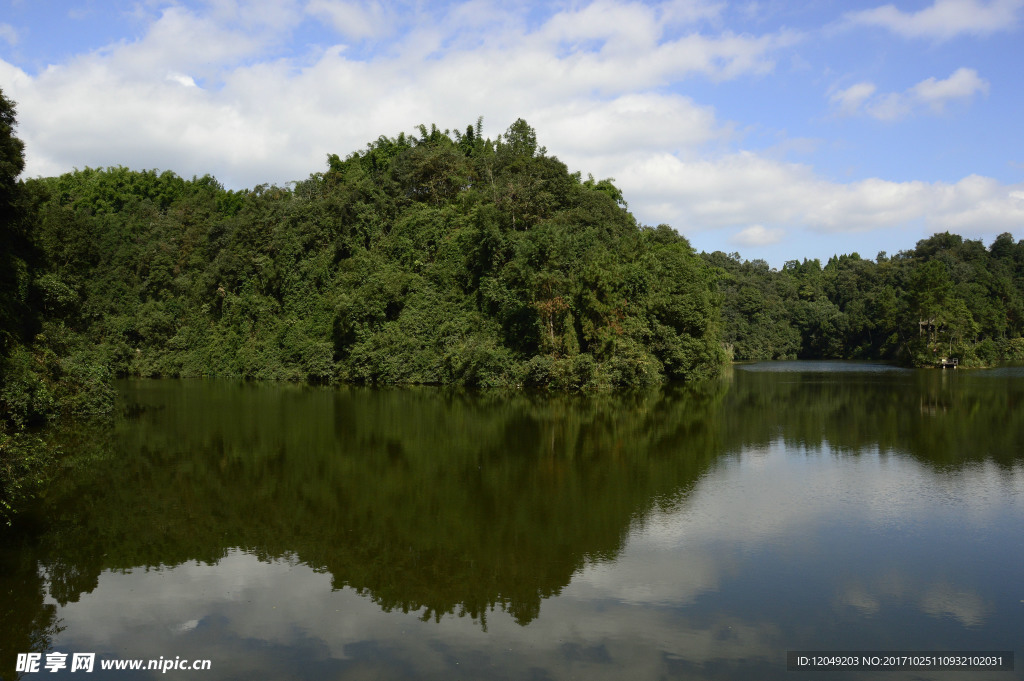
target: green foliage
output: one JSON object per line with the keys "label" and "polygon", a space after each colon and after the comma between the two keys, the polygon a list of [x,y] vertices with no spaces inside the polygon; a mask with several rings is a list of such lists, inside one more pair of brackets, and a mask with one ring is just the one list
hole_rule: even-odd
{"label": "green foliage", "polygon": [[1017,349],[1024,334],[1024,242],[1015,243],[1010,233],[998,236],[988,250],[978,242],[945,233],[920,241],[914,250],[902,252],[891,258],[881,252],[874,263],[855,254],[832,257],[823,269],[818,261],[788,261],[781,271],[771,270],[764,262],[741,262],[738,255],[704,254],[704,260],[724,273],[718,285],[723,297],[723,338],[737,360],[801,358],[870,358],[896,360],[914,366],[934,366],[941,357],[959,357],[962,366],[990,366],[999,361],[1024,359]]}
{"label": "green foliage", "polygon": [[10,357],[1,358],[3,381],[0,387],[0,401],[6,421],[17,432],[27,427],[44,423],[48,415],[54,411],[55,397],[44,379],[43,372],[39,371],[37,359],[26,347],[18,346]]}
{"label": "green foliage", "polygon": [[0,519],[10,524],[12,517],[42,488],[53,473],[53,465],[58,458],[58,449],[45,433],[29,429],[48,423],[57,412],[81,417],[109,413],[113,407],[114,393],[111,383],[111,373],[104,358],[98,357],[95,351],[82,348],[70,349],[61,343],[49,343],[44,333],[40,334],[32,346],[17,346],[11,356],[0,358],[0,442]]}
{"label": "green foliage", "polygon": [[34,281],[38,304],[49,321],[94,350],[89,356],[71,353],[59,363],[62,382],[75,388],[55,397],[76,411],[105,404],[101,365],[116,373],[146,376],[230,376],[259,379],[499,386],[531,385],[564,389],[586,389],[705,377],[722,365],[714,274],[673,230],[639,228],[611,179],[583,181],[537,144],[536,132],[520,118],[497,140],[484,139],[480,120],[463,134],[421,125],[417,134],[383,137],[344,159],[330,154],[326,171],[288,187],[260,186],[245,192],[227,192],[209,176],[188,181],[166,172],[89,168],[25,185],[34,202],[35,236],[47,265]]}
{"label": "green foliage", "polygon": [[[77,281],[67,282],[62,273],[47,266],[47,250],[39,238],[40,205],[50,196],[46,180],[29,185],[16,180],[24,166],[22,142],[14,136],[15,118],[14,105],[0,93],[0,518],[7,522],[40,489],[50,472],[55,450],[45,439],[27,431],[42,425],[59,412],[78,414],[109,411],[112,404],[111,374],[106,357],[99,357],[95,349],[85,351],[83,337],[57,320],[79,318],[81,310]],[[68,231],[83,227],[73,220]],[[70,256],[71,244],[60,244]],[[78,276],[84,280],[89,274],[83,269]]]}
{"label": "green foliage", "polygon": [[11,526],[13,517],[45,486],[57,456],[56,449],[41,437],[23,432],[8,432],[4,423],[0,421],[0,484],[0,522]]}
{"label": "green foliage", "polygon": [[24,196],[17,178],[24,168],[23,143],[15,136],[16,116],[14,104],[0,92],[0,357],[6,355],[12,346],[17,343],[26,335],[31,316],[29,294],[30,270],[36,256],[27,229],[25,215]]}

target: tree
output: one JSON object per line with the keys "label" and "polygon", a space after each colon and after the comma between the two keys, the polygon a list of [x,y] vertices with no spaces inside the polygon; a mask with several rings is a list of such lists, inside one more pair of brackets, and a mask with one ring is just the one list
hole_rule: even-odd
{"label": "tree", "polygon": [[[533,157],[538,152],[536,132],[524,119],[519,118],[509,127],[504,136],[504,142],[501,146],[502,150],[514,157]],[[541,153],[545,153],[542,148]]]}
{"label": "tree", "polygon": [[919,335],[926,336],[927,342],[934,342],[937,334],[937,322],[952,293],[952,285],[947,268],[940,260],[930,260],[912,270],[909,280],[909,296],[910,310],[915,317],[919,326]]}
{"label": "tree", "polygon": [[22,188],[17,179],[24,168],[24,143],[13,134],[16,123],[15,104],[0,91],[0,357],[7,356],[15,342],[24,336],[24,327],[30,315],[29,302],[30,275],[29,269],[35,257],[25,223]]}

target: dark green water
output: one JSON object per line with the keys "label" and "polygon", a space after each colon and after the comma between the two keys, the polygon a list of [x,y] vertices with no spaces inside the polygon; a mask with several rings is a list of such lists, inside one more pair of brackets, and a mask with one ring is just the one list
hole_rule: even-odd
{"label": "dark green water", "polygon": [[[73,457],[59,480],[16,532],[0,533],[0,678],[14,679],[17,652],[97,653],[95,672],[25,673],[22,678],[357,679],[565,679],[1024,678],[1024,368],[941,373],[842,363],[782,363],[737,367],[722,381],[691,388],[599,396],[484,395],[433,389],[308,388],[288,385],[136,380],[121,384],[121,414],[112,425],[66,433]],[[1016,650],[1014,672],[786,672],[786,650]],[[208,671],[102,671],[100,659],[210,659]]]}

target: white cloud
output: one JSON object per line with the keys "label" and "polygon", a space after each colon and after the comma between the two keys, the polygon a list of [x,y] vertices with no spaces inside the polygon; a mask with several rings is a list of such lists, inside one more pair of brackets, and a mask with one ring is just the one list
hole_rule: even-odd
{"label": "white cloud", "polygon": [[961,67],[945,80],[937,80],[933,77],[920,82],[911,89],[912,96],[919,101],[940,109],[948,100],[969,98],[978,93],[988,94],[989,88],[989,83],[979,77],[975,70]]}
{"label": "white cloud", "polygon": [[183,74],[171,72],[166,77],[167,80],[174,82],[186,87],[197,87],[197,85],[192,77]]}
{"label": "white cloud", "polygon": [[530,120],[545,138],[556,142],[560,158],[584,161],[599,155],[612,157],[617,164],[622,156],[644,155],[666,149],[691,149],[732,133],[716,122],[714,112],[710,107],[701,107],[681,95],[644,94],[626,94],[611,100],[598,102],[582,97],[539,110]]}
{"label": "white cloud", "polygon": [[539,33],[546,40],[571,44],[586,41],[607,41],[605,48],[619,52],[643,51],[656,42],[661,33],[657,17],[649,8],[636,4],[625,4],[607,0],[598,0],[581,8],[559,12],[547,22]]}
{"label": "white cloud", "polygon": [[[774,161],[746,151],[713,159],[684,160],[670,154],[650,155],[627,166],[616,177],[637,217],[648,224],[669,223],[684,233],[715,229],[749,229],[749,225],[761,225],[767,231],[784,227],[823,233],[857,232],[896,228],[920,222],[934,230],[952,229],[971,234],[994,234],[1018,228],[1024,221],[1024,201],[1016,196],[1024,185],[1004,185],[992,179],[973,175],[954,183],[896,182],[873,178],[845,184],[826,180],[804,165]],[[757,229],[748,236],[758,236]]]}
{"label": "white cloud", "polygon": [[378,37],[390,32],[390,26],[393,15],[378,2],[354,2],[339,0],[311,0],[305,9],[308,13],[324,19],[343,36],[355,40]]}
{"label": "white cloud", "polygon": [[867,82],[862,82],[853,85],[845,89],[834,92],[830,97],[830,101],[839,106],[840,113],[847,114],[855,113],[865,101],[876,91],[876,87],[873,83]]}
{"label": "white cloud", "polygon": [[725,2],[712,2],[705,0],[670,0],[661,4],[659,8],[659,18],[662,23],[670,25],[695,23],[704,20],[713,21],[718,19],[725,7]]}
{"label": "white cloud", "polygon": [[220,23],[212,15],[200,15],[179,6],[172,6],[163,10],[159,18],[150,25],[146,35],[140,40],[115,44],[89,54],[81,56],[62,66],[76,76],[81,75],[88,76],[103,72],[108,81],[121,83],[144,81],[169,70],[196,73],[209,77],[215,76],[220,70],[261,54],[271,37],[256,31],[244,31],[230,22]]}
{"label": "white cloud", "polygon": [[886,93],[880,95],[864,107],[864,112],[875,119],[891,121],[906,117],[913,112],[914,99],[906,93]]}
{"label": "white cloud", "polygon": [[751,246],[756,247],[769,245],[781,242],[785,235],[785,230],[778,228],[770,229],[766,228],[762,225],[753,225],[733,235],[730,239],[731,242],[739,246]]}
{"label": "white cloud", "polygon": [[11,92],[13,88],[19,87],[27,90],[33,88],[33,79],[25,72],[21,69],[7,62],[0,58],[0,83],[3,83],[3,88],[6,96],[11,97]]}
{"label": "white cloud", "polygon": [[264,31],[278,32],[295,26],[302,20],[301,0],[205,0],[211,6],[213,19],[222,24],[226,24]]}
{"label": "white cloud", "polygon": [[17,30],[9,24],[0,22],[0,39],[12,46],[18,45],[19,37]]}
{"label": "white cloud", "polygon": [[863,82],[832,93],[829,98],[840,114],[851,115],[861,112],[880,120],[898,120],[921,110],[927,110],[933,113],[941,113],[949,101],[970,99],[978,94],[988,94],[990,84],[973,69],[961,67],[943,81],[931,77],[920,82],[903,92],[875,94],[876,88],[873,83]]}
{"label": "white cloud", "polygon": [[981,36],[1015,28],[1024,0],[936,0],[932,5],[916,12],[904,12],[891,4],[847,14],[845,18],[848,24],[882,27],[905,37],[916,38],[949,39],[961,34],[968,34]]}

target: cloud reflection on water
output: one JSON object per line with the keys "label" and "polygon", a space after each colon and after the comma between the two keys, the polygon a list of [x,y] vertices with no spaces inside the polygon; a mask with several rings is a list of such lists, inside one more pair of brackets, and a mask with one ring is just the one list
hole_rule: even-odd
{"label": "cloud reflection on water", "polygon": [[[332,589],[332,576],[292,559],[263,560],[234,549],[215,564],[187,563],[172,567],[103,572],[95,589],[59,610],[65,629],[56,648],[138,658],[184,657],[213,659],[213,678],[234,677],[250,668],[254,674],[315,678],[319,675],[440,678],[465,670],[492,678],[522,678],[536,672],[544,678],[619,678],[626,668],[632,678],[685,677],[716,665],[739,665],[723,677],[742,678],[742,665],[761,665],[769,671],[806,628],[821,627],[823,636],[843,630],[844,623],[896,633],[901,627],[899,611],[909,607],[934,621],[938,632],[983,628],[996,607],[964,569],[972,563],[962,555],[945,567],[930,560],[929,542],[1012,542],[1012,528],[1024,524],[1024,465],[1006,471],[986,462],[943,474],[898,454],[838,455],[828,449],[795,451],[780,442],[720,459],[684,499],[639,521],[617,559],[588,562],[558,596],[544,600],[539,616],[524,627],[500,610],[489,613],[486,632],[471,618],[445,614],[438,625],[414,613],[388,612],[350,588]],[[1020,539],[1006,550],[1021,556]],[[803,585],[805,572],[817,575]]]}

